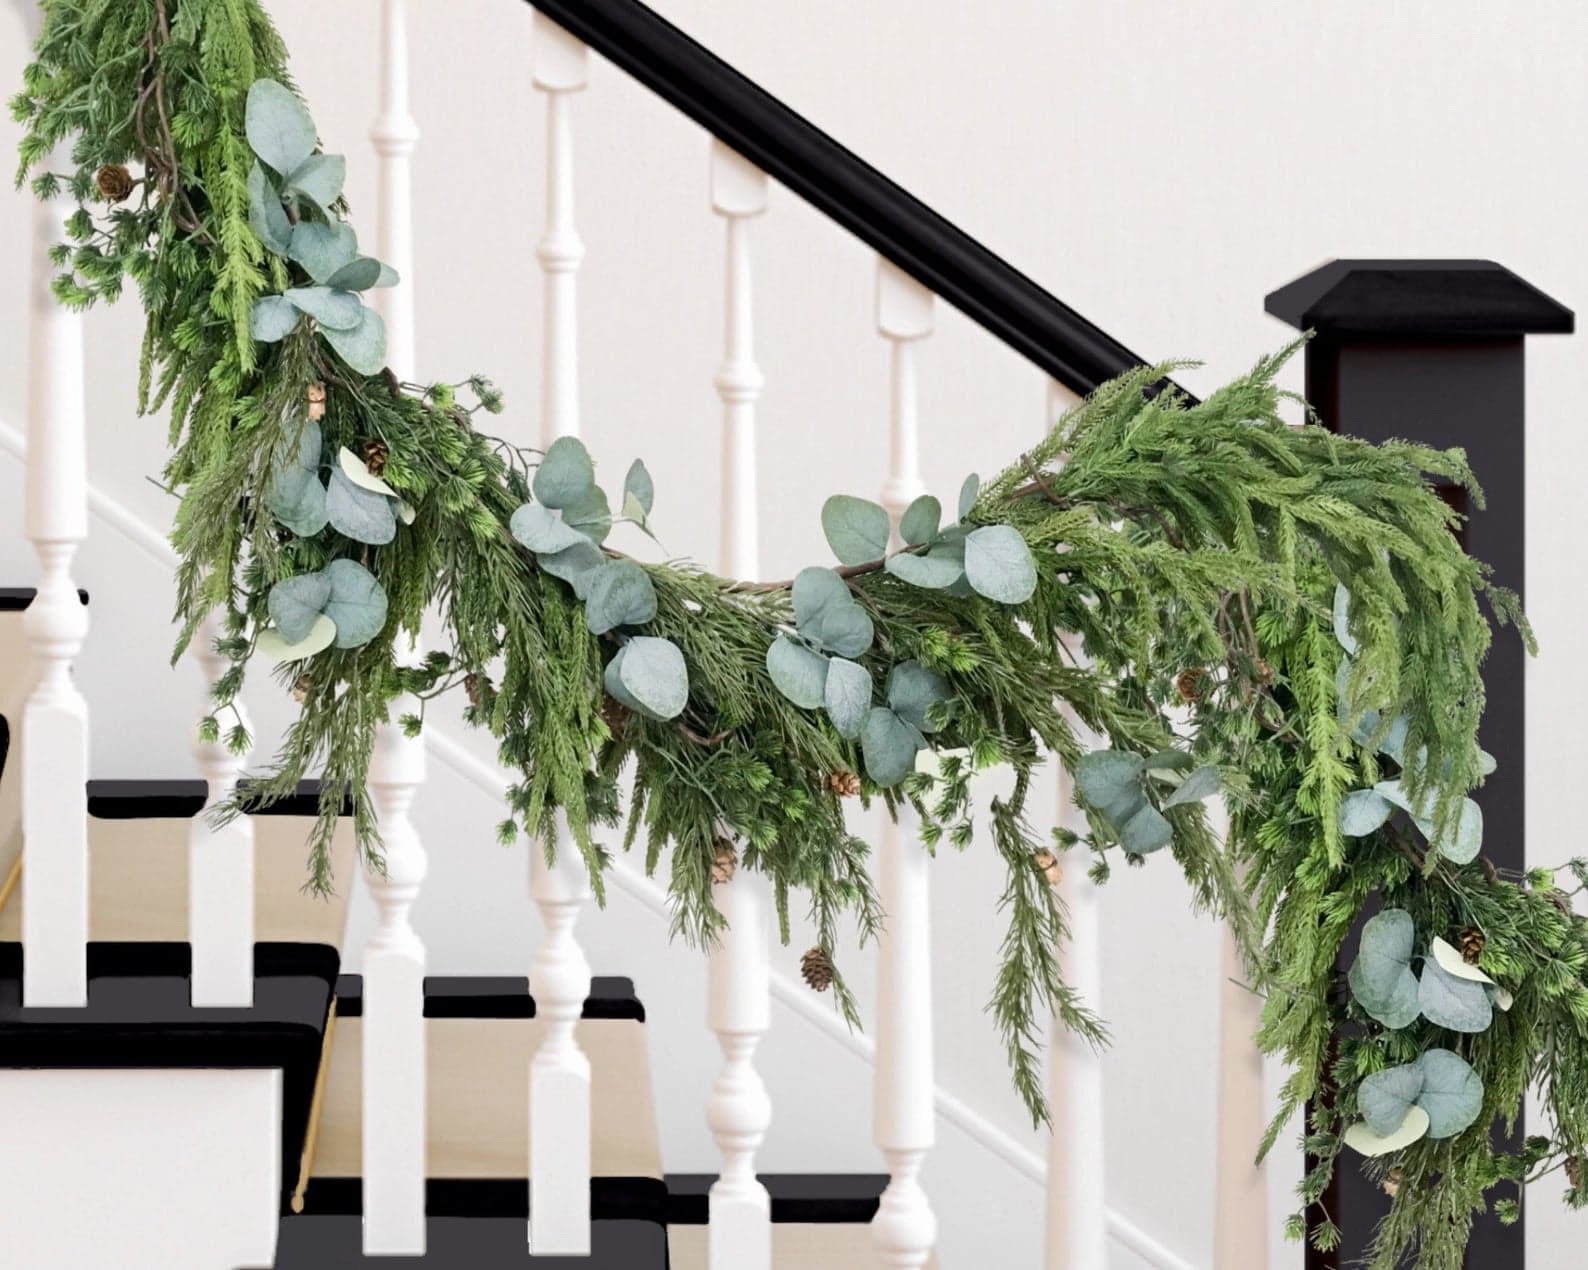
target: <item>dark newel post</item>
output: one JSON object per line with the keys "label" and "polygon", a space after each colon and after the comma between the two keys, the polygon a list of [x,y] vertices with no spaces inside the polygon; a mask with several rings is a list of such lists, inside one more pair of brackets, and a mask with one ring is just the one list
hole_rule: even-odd
{"label": "dark newel post", "polygon": [[[1465,449],[1487,497],[1487,509],[1468,521],[1461,536],[1464,548],[1493,566],[1497,582],[1523,593],[1525,475],[1524,336],[1535,333],[1570,333],[1574,314],[1511,272],[1489,261],[1334,261],[1268,295],[1265,309],[1298,329],[1317,332],[1305,353],[1306,395],[1327,427],[1377,442],[1392,438]],[[1524,651],[1510,632],[1500,632],[1484,669],[1488,700],[1481,741],[1500,763],[1477,797],[1485,816],[1485,853],[1501,868],[1524,868]],[[1339,1270],[1362,1258],[1389,1200],[1365,1180],[1346,1151],[1325,1203],[1344,1233],[1342,1247],[1332,1255],[1308,1251],[1307,1270]],[[1466,1262],[1468,1270],[1521,1270],[1524,1263],[1522,1223],[1508,1228],[1489,1218],[1477,1226]],[[1463,514],[1469,511],[1463,491],[1451,489],[1446,495]]]}

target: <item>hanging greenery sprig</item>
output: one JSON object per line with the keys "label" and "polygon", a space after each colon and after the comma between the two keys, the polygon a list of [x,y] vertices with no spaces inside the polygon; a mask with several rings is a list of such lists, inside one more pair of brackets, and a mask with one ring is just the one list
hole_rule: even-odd
{"label": "hanging greenery sprig", "polygon": [[[745,866],[771,881],[785,942],[797,894],[819,928],[805,973],[856,1016],[835,961],[845,922],[870,939],[883,925],[863,843],[846,826],[847,797],[914,808],[928,849],[973,843],[972,773],[1005,764],[1013,779],[984,815],[1007,872],[1003,955],[990,1001],[1021,1097],[1045,1116],[1036,1049],[1050,1014],[1098,1044],[1105,1030],[1059,974],[1067,916],[1053,883],[1083,853],[1094,878],[1167,850],[1187,877],[1193,904],[1228,919],[1266,1003],[1261,1045],[1293,1066],[1280,1119],[1311,1103],[1304,1202],[1318,1202],[1345,1145],[1397,1185],[1374,1265],[1387,1270],[1412,1248],[1432,1270],[1456,1270],[1474,1213],[1517,1210],[1503,1187],[1564,1168],[1580,1205],[1588,1146],[1588,925],[1570,911],[1588,864],[1509,877],[1487,863],[1472,791],[1492,765],[1476,744],[1491,613],[1519,622],[1515,600],[1460,550],[1432,479],[1478,491],[1461,453],[1354,440],[1281,420],[1275,357],[1197,404],[1156,388],[1168,368],[1145,368],[1100,388],[1041,443],[984,485],[970,477],[948,525],[936,497],[920,498],[903,513],[896,550],[881,506],[840,493],[825,502],[821,523],[837,562],[773,584],[719,578],[687,564],[645,565],[607,546],[617,520],[649,532],[656,492],[642,462],[629,468],[616,512],[577,440],[522,450],[476,430],[503,402],[488,380],[407,385],[384,369],[384,330],[363,296],[397,277],[359,250],[341,194],[345,162],[324,152],[285,71],[285,51],[257,0],[46,0],[47,23],[14,110],[26,127],[21,171],[44,198],[66,186],[81,203],[55,256],[64,303],[114,300],[130,277],[148,314],[140,406],[171,411],[179,653],[210,611],[226,614],[213,735],[260,657],[303,705],[258,796],[270,801],[313,773],[323,781],[310,881],[331,887],[328,842],[349,799],[361,852],[378,864],[381,844],[365,784],[376,731],[411,694],[410,731],[448,688],[466,690],[465,720],[490,730],[514,779],[500,836],[552,842],[559,815],[601,895],[612,833],[668,878],[676,932],[705,944],[721,929],[711,886]],[[1053,759],[1072,773],[1086,833],[1030,825],[1030,793]],[[1531,1086],[1541,1092],[1549,1124],[1516,1153],[1492,1148],[1488,1130]],[[412,666],[395,655],[427,611],[440,614],[446,645]],[[1228,847],[1210,831],[1201,803],[1220,792],[1230,809]],[[68,171],[41,166],[70,139]],[[1337,1237],[1326,1218],[1310,1234],[1322,1246]]]}

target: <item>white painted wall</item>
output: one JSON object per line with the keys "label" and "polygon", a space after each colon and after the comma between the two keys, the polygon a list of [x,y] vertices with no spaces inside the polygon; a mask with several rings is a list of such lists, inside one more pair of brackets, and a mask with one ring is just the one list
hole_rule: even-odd
{"label": "white painted wall", "polygon": [[[1588,297],[1588,176],[1588,7],[1560,2],[1237,0],[1199,7],[1149,0],[1100,6],[1009,0],[970,9],[947,0],[657,2],[658,8],[1128,344],[1147,355],[1205,358],[1184,382],[1204,391],[1283,341],[1287,330],[1262,314],[1262,295],[1331,256],[1492,256],[1573,306]],[[640,452],[658,479],[657,520],[669,552],[715,560],[718,404],[710,381],[720,357],[721,232],[708,207],[704,135],[600,60],[577,111],[585,434],[609,475]],[[528,9],[505,0],[414,5],[419,372],[450,379],[485,370],[509,393],[501,431],[523,442],[535,438],[540,304],[532,244],[541,222],[542,119],[527,78]],[[1108,1066],[1110,1205],[1194,1267],[1210,1259],[1217,932],[1190,914],[1170,864],[1117,876],[1104,895],[1105,1004],[1117,1041]],[[777,188],[756,240],[764,562],[770,576],[824,557],[816,511],[828,491],[873,491],[885,465],[886,353],[871,326],[871,254]],[[1588,445],[1573,408],[1588,387],[1577,342],[1553,337],[1530,346],[1529,606],[1546,648],[1531,677],[1531,856],[1554,863],[1578,842],[1569,804],[1551,796],[1585,757],[1574,708],[1588,690],[1575,503]],[[93,765],[100,776],[191,772],[185,737],[197,675],[164,682],[167,600],[159,567],[97,522],[78,572],[97,600],[82,680],[97,711]],[[415,810],[432,868],[415,914],[436,972],[522,969],[539,932],[525,893],[524,855],[491,844],[494,807],[443,759]],[[1003,1078],[1001,1053],[982,1013],[997,936],[997,870],[983,845],[936,863],[938,1081],[1017,1149],[1040,1150]],[[618,889],[607,913],[587,913],[580,930],[597,971],[634,973],[649,1004],[668,1167],[705,1169],[716,1158],[700,1112],[717,1060],[704,1020],[702,964],[663,951],[663,925],[652,909]],[[924,471],[929,487],[950,494],[966,469],[990,470],[1030,441],[1044,398],[1039,374],[947,309],[921,355]],[[862,1066],[780,1003],[759,1061],[777,1108],[761,1161],[765,1168],[875,1168]],[[327,144],[350,153],[354,208],[373,208],[375,171],[364,141],[375,103],[375,5],[275,0]],[[1001,1265],[1034,1265],[1041,1229],[1039,1188],[949,1123],[929,1170],[948,1265],[966,1265],[997,1231]],[[143,478],[161,465],[164,424],[131,417],[137,315],[129,308],[90,316],[91,478],[148,524],[165,525],[170,502]],[[1,422],[22,426],[25,205],[0,197]],[[1534,1270],[1565,1270],[1584,1233],[1543,1193],[1529,1211]],[[20,535],[19,472],[0,444],[0,579],[27,582],[34,566]],[[14,84],[24,56],[14,10],[0,14],[0,83]],[[263,682],[250,703],[266,738],[286,711]],[[1275,1164],[1273,1225],[1283,1212],[1294,1156]],[[1155,1264],[1117,1243],[1110,1270]],[[791,975],[802,941],[773,962]]]}

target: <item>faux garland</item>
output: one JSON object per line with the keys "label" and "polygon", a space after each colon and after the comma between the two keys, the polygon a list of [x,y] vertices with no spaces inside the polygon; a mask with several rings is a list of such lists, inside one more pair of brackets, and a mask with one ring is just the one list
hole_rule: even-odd
{"label": "faux garland", "polygon": [[[1460,452],[1364,442],[1282,422],[1273,358],[1198,404],[1158,387],[1166,368],[1144,369],[1101,387],[1034,449],[984,485],[968,480],[950,525],[930,496],[904,513],[896,551],[881,507],[843,495],[827,500],[821,522],[839,563],[772,584],[721,579],[687,564],[644,565],[605,546],[615,518],[648,528],[655,493],[642,463],[629,470],[616,518],[578,441],[522,450],[476,430],[477,414],[503,409],[491,383],[405,385],[384,369],[384,330],[361,296],[396,276],[359,252],[341,192],[345,161],[324,153],[287,74],[285,49],[257,0],[46,0],[47,23],[13,110],[26,127],[20,174],[41,198],[67,187],[80,203],[55,254],[59,299],[80,308],[137,284],[147,316],[139,409],[171,412],[181,652],[209,611],[227,615],[211,734],[218,735],[257,654],[303,703],[260,797],[277,798],[313,771],[323,779],[310,882],[330,888],[328,841],[347,798],[363,855],[381,859],[366,777],[376,729],[409,693],[422,705],[464,685],[467,722],[490,729],[515,780],[501,837],[552,840],[553,816],[563,816],[600,896],[609,854],[600,837],[626,819],[623,849],[642,844],[648,873],[666,864],[677,932],[702,945],[720,932],[712,881],[749,867],[770,880],[786,942],[792,895],[803,892],[821,936],[806,966],[856,1016],[832,959],[846,918],[868,939],[883,926],[862,842],[846,829],[845,797],[915,808],[928,849],[973,842],[972,772],[998,763],[1013,768],[1012,791],[985,809],[991,840],[1008,867],[1005,944],[990,1003],[1022,1098],[1045,1117],[1034,1046],[1050,1011],[1097,1044],[1106,1030],[1060,977],[1066,914],[1051,882],[1071,859],[1098,878],[1166,848],[1186,875],[1194,903],[1228,919],[1267,1003],[1259,1043],[1294,1069],[1268,1141],[1307,1103],[1305,1204],[1318,1201],[1346,1145],[1396,1196],[1373,1249],[1383,1270],[1414,1250],[1423,1266],[1456,1270],[1473,1216],[1491,1204],[1514,1218],[1519,1184],[1564,1167],[1572,1205],[1588,1203],[1588,924],[1570,909],[1588,865],[1509,876],[1481,856],[1482,821],[1468,795],[1490,764],[1476,743],[1490,611],[1520,624],[1516,602],[1456,545],[1457,515],[1429,487],[1429,477],[1479,492]],[[1087,834],[1030,827],[1026,803],[1050,756],[1073,773]],[[1516,1151],[1491,1147],[1490,1123],[1511,1122],[1526,1088],[1541,1093],[1548,1127]],[[443,618],[449,646],[410,667],[394,653],[428,610]],[[1231,810],[1226,843],[1209,831],[1200,801],[1219,791]],[[70,137],[69,171],[41,166]],[[1326,1216],[1309,1233],[1320,1247],[1338,1239]],[[1088,752],[1071,719],[1105,742]]]}

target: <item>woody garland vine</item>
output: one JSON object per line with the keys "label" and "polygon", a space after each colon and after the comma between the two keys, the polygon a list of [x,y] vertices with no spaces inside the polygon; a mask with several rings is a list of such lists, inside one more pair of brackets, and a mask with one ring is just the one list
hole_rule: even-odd
{"label": "woody garland vine", "polygon": [[[406,693],[422,705],[464,686],[467,722],[490,729],[515,780],[501,838],[551,841],[561,816],[600,897],[609,854],[597,835],[623,822],[620,775],[631,774],[623,849],[643,843],[648,873],[667,857],[675,932],[704,945],[721,930],[711,888],[741,866],[768,876],[786,943],[792,892],[804,891],[820,938],[801,968],[856,1018],[833,956],[844,920],[871,939],[884,921],[844,799],[914,807],[928,850],[973,842],[972,773],[1002,763],[1014,774],[984,814],[1008,873],[1003,953],[990,1004],[1020,1093],[1037,1119],[1046,1116],[1035,1049],[1049,1012],[1098,1045],[1107,1032],[1058,971],[1067,918],[1053,885],[1066,863],[1097,878],[1166,848],[1186,874],[1194,903],[1229,920],[1266,1006],[1258,1042],[1294,1070],[1262,1150],[1307,1105],[1305,1205],[1318,1204],[1346,1145],[1395,1198],[1372,1249],[1380,1270],[1415,1250],[1422,1266],[1456,1270],[1475,1213],[1514,1218],[1521,1184],[1564,1169],[1572,1206],[1588,1204],[1588,926],[1570,902],[1588,883],[1583,861],[1511,876],[1481,856],[1482,819],[1468,795],[1492,766],[1476,743],[1490,612],[1527,630],[1513,598],[1460,550],[1429,477],[1479,490],[1460,452],[1360,441],[1282,422],[1275,357],[1198,404],[1157,388],[1166,368],[1144,369],[1103,386],[1033,450],[984,486],[967,480],[951,524],[931,496],[910,505],[895,553],[882,507],[839,494],[825,504],[821,523],[839,563],[770,585],[720,579],[687,564],[644,565],[605,546],[617,520],[649,532],[655,490],[642,463],[630,468],[616,517],[578,441],[522,450],[475,429],[503,401],[488,380],[406,385],[384,368],[384,328],[361,296],[397,278],[359,250],[341,193],[345,161],[324,152],[287,73],[285,49],[257,0],[45,0],[46,24],[13,113],[26,127],[19,178],[45,199],[67,188],[80,204],[54,254],[59,300],[81,308],[137,285],[146,313],[139,408],[170,411],[180,654],[209,611],[226,614],[209,734],[247,745],[233,707],[250,661],[263,657],[303,705],[257,798],[280,798],[311,772],[323,778],[309,882],[331,887],[328,841],[348,799],[361,852],[378,863],[380,843],[365,781],[376,728]],[[1088,832],[1036,833],[1027,800],[1049,754],[1071,771]],[[1490,1147],[1489,1125],[1511,1119],[1525,1089],[1540,1093],[1549,1128],[1514,1150]],[[451,647],[405,666],[393,650],[429,609],[442,615]],[[1210,832],[1200,803],[1217,791],[1229,806],[1227,846]],[[1328,1248],[1339,1232],[1298,1212],[1290,1230]],[[70,171],[44,167],[55,144],[71,137]],[[1088,750],[1071,718],[1104,743]]]}

